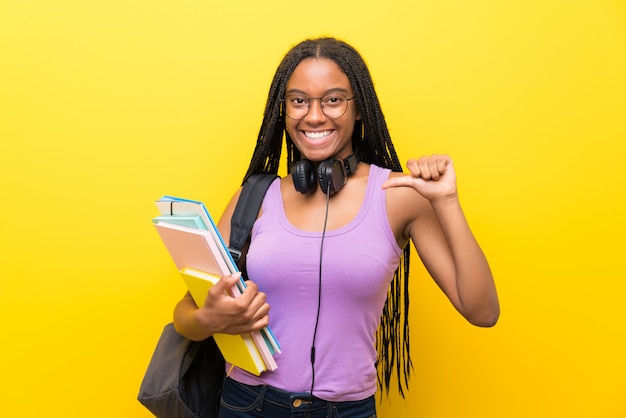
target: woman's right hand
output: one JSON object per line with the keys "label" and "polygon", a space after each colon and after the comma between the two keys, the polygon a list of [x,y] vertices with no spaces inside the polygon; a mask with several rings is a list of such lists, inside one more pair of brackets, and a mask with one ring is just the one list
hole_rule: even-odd
{"label": "woman's right hand", "polygon": [[196,315],[199,324],[205,329],[213,333],[240,334],[258,330],[268,325],[269,319],[269,305],[266,301],[266,294],[258,291],[258,286],[250,280],[246,281],[246,288],[238,298],[231,297],[230,290],[240,278],[241,273],[235,273],[221,278],[210,290],[205,300],[204,306],[197,310]]}
{"label": "woman's right hand", "polygon": [[177,305],[174,312],[174,322],[176,330],[181,334],[189,339],[199,341],[207,338],[215,333],[236,334],[246,333],[258,330],[269,324],[269,305],[266,301],[266,294],[258,291],[258,286],[252,281],[246,281],[246,288],[239,297],[235,298],[231,296],[229,289],[233,287],[240,278],[241,272],[224,276],[209,290],[203,306],[197,308],[189,292]]}

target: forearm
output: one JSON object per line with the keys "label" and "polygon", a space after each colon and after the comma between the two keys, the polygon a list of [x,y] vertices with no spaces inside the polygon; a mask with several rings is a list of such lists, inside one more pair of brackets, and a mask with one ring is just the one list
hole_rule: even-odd
{"label": "forearm", "polygon": [[184,298],[179,301],[174,310],[174,325],[177,332],[189,339],[195,341],[200,341],[205,339],[212,335],[202,328],[198,320],[196,313],[198,309],[190,294],[188,292]]}
{"label": "forearm", "polygon": [[481,326],[493,326],[499,317],[499,306],[497,294],[492,274],[486,258],[471,230],[460,205],[458,197],[454,197],[432,202],[431,203],[444,235],[453,261],[457,300],[455,304],[461,313],[473,324]]}

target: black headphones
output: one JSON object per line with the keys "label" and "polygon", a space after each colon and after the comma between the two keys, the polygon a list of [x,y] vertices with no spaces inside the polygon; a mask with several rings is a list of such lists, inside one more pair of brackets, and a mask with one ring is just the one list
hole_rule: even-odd
{"label": "black headphones", "polygon": [[294,185],[296,190],[303,194],[311,193],[316,190],[318,181],[323,192],[332,195],[339,191],[347,182],[348,176],[352,174],[356,171],[359,160],[357,156],[353,154],[344,159],[338,158],[330,158],[319,163],[316,174],[314,164],[312,161],[304,159],[294,164],[291,171]]}

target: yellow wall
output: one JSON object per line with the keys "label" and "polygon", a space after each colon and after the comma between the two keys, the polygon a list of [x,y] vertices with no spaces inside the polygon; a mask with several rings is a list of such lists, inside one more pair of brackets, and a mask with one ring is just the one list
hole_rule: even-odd
{"label": "yellow wall", "polygon": [[624,241],[625,188],[626,6],[622,0],[453,1],[449,0],[276,2],[183,0],[75,1],[0,0],[0,227],[1,279],[0,416],[13,417],[149,417],[134,397],[156,340],[184,288],[149,220],[155,214],[154,199],[165,193],[205,200],[218,215],[245,172],[261,119],[266,92],[278,61],[292,44],[309,35],[332,34],[355,44],[368,61],[402,160],[433,152],[449,152],[456,162],[463,205],[495,271],[502,304],[502,318],[496,329],[476,329],[462,320],[415,262],[412,286],[412,348],[415,370],[407,400],[392,396],[381,404],[380,417],[624,417],[626,376]]}

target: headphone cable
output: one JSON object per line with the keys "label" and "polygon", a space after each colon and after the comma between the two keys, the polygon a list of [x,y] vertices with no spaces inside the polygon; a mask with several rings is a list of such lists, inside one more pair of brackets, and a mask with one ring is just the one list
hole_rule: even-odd
{"label": "headphone cable", "polygon": [[329,182],[326,194],[326,204],[324,221],[320,247],[320,251],[318,281],[318,305],[311,349],[311,359],[312,379],[310,395],[312,400],[315,380],[315,344],[317,333],[320,317],[321,304],[322,286],[322,260],[323,250],[328,218],[329,210],[330,188],[331,184]]}

